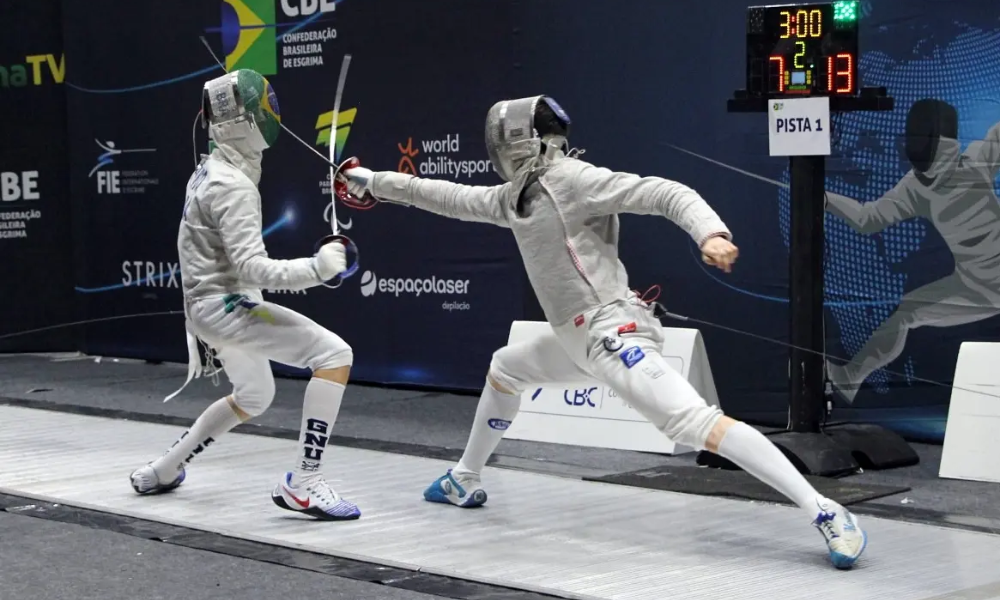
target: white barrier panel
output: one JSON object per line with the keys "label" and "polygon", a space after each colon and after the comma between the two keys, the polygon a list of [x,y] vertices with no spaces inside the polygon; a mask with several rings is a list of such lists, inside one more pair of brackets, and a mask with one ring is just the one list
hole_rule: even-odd
{"label": "white barrier panel", "polygon": [[[527,389],[522,395],[519,414],[505,433],[505,438],[573,445],[669,454],[691,453],[691,448],[675,444],[606,386],[596,381],[578,381]],[[665,336],[662,354],[667,363],[681,373],[711,405],[718,406],[719,402],[704,343],[697,329],[663,328]],[[551,326],[545,322],[514,321],[512,325],[508,343],[527,341],[552,332]]]}
{"label": "white barrier panel", "polygon": [[1000,446],[997,433],[1000,429],[1000,390],[1000,343],[966,342],[961,345],[956,367],[947,423],[939,476],[945,478],[992,482],[1000,483]]}

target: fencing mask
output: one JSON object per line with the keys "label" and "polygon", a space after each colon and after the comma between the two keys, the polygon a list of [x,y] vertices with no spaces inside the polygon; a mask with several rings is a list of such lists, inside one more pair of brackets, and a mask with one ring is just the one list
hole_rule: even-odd
{"label": "fencing mask", "polygon": [[956,108],[942,100],[927,98],[914,103],[907,116],[905,138],[905,153],[907,159],[917,173],[925,173],[930,170],[938,154],[942,138],[958,140],[958,114]]}
{"label": "fencing mask", "polygon": [[254,70],[241,69],[206,82],[203,91],[202,125],[209,128],[211,139],[218,143],[240,139],[246,139],[253,150],[260,152],[274,144],[280,131],[280,112],[275,93],[268,80]]}
{"label": "fencing mask", "polygon": [[499,176],[506,181],[513,181],[519,172],[532,165],[534,160],[540,156],[545,146],[558,149],[566,143],[571,123],[567,113],[552,99],[545,95],[498,102],[489,110],[486,121],[486,144],[490,159]]}

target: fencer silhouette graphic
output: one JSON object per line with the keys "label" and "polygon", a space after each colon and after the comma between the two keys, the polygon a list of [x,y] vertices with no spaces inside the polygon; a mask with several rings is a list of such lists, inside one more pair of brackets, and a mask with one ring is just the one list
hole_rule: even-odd
{"label": "fencer silhouette graphic", "polygon": [[1000,123],[993,126],[984,139],[973,142],[962,153],[958,135],[958,112],[952,105],[937,99],[921,99],[908,112],[905,137],[905,154],[912,168],[895,187],[876,201],[865,203],[829,192],[826,211],[843,219],[855,230],[863,234],[874,234],[904,220],[922,218],[930,221],[944,239],[954,258],[955,266],[952,274],[904,295],[896,311],[883,322],[849,364],[839,365],[827,362],[828,375],[835,391],[848,403],[853,403],[861,384],[875,371],[891,363],[902,353],[909,330],[922,326],[949,327],[975,322],[1000,314],[1000,202],[994,189],[1000,166]]}

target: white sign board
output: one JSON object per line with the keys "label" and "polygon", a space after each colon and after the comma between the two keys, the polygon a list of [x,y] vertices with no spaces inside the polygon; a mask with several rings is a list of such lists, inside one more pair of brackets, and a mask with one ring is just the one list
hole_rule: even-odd
{"label": "white sign board", "polygon": [[1000,483],[1000,447],[997,434],[1000,429],[1000,371],[997,367],[1000,362],[1000,343],[976,342],[964,342],[960,348],[953,384],[939,476],[945,478],[992,482]]}
{"label": "white sign board", "polygon": [[828,97],[777,99],[769,100],[768,113],[769,140],[770,156],[827,156],[831,154],[830,131],[830,102]]}
{"label": "white sign board", "polygon": [[[675,444],[637,412],[611,389],[594,379],[528,388],[522,395],[519,413],[505,433],[505,438],[593,447],[671,454],[691,452],[692,448]],[[661,353],[667,363],[683,375],[712,406],[719,406],[717,393],[701,335],[697,329],[664,328],[665,339]],[[551,326],[544,322],[515,321],[512,325],[508,343],[527,341],[552,332]]]}

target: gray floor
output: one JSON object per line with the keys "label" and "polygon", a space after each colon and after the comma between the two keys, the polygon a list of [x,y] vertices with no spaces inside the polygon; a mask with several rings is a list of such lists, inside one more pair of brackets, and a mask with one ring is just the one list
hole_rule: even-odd
{"label": "gray floor", "polygon": [[431,600],[433,596],[296,569],[166,544],[72,524],[45,521],[35,518],[0,512],[0,597],[7,599],[59,600],[203,600],[277,598],[296,598],[358,600]]}
{"label": "gray floor", "polygon": [[[361,520],[322,524],[276,509],[268,495],[297,445],[297,441],[232,433],[218,441],[176,492],[148,498],[132,493],[126,473],[149,456],[150,443],[177,438],[184,427],[0,406],[0,465],[4,465],[0,493],[188,528],[270,545],[272,553],[288,548],[368,561],[416,572],[503,585],[581,600],[714,600],[726,598],[803,600],[837,595],[861,600],[996,599],[1000,593],[1000,536],[868,517],[862,519],[870,541],[869,551],[849,574],[830,567],[826,548],[801,509],[603,484],[509,469],[486,468],[492,502],[482,509],[470,511],[420,501],[420,490],[451,464],[445,461],[340,446],[325,458],[325,470],[342,476],[331,480],[340,491],[363,507]],[[108,546],[92,555],[132,564]],[[41,431],[62,431],[39,445]],[[201,587],[221,581],[203,572]],[[235,576],[223,585],[237,585]]]}
{"label": "gray floor", "polygon": [[[196,380],[181,396],[165,404],[161,400],[183,382],[185,369],[179,364],[150,365],[143,362],[89,359],[54,362],[51,357],[0,355],[0,396],[43,400],[68,405],[108,408],[195,419],[211,401],[229,392],[224,376],[217,388],[208,380]],[[397,390],[350,385],[335,432],[343,436],[418,444],[438,448],[462,449],[478,400],[473,396],[431,392]],[[907,511],[931,510],[960,516],[1000,519],[1000,485],[985,483],[942,480],[937,477],[942,447],[918,444],[914,446],[922,460],[918,466],[883,472],[869,472],[853,476],[859,482],[896,484],[913,487],[909,493],[876,500],[872,503]],[[500,457],[513,466],[538,471],[556,469],[579,474],[595,475],[642,469],[665,464],[693,464],[694,454],[677,458],[641,453],[503,440],[499,449]],[[295,431],[299,428],[301,400],[306,381],[278,379],[276,400],[270,410],[254,422]]]}

